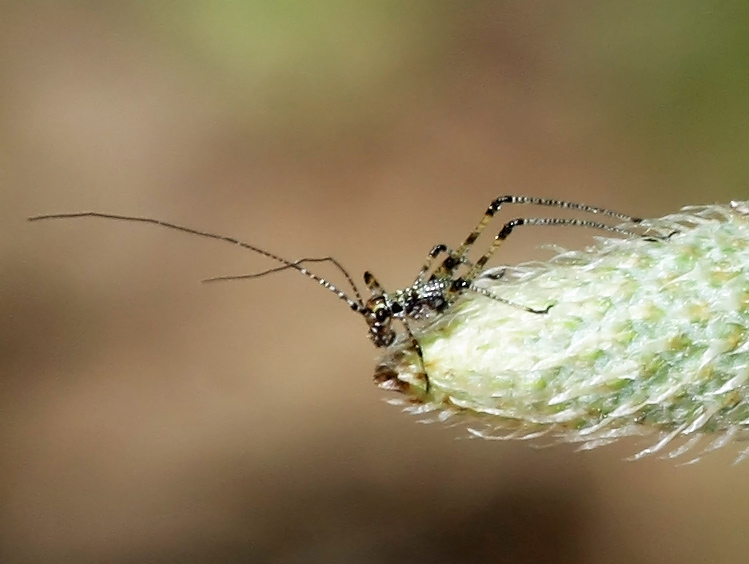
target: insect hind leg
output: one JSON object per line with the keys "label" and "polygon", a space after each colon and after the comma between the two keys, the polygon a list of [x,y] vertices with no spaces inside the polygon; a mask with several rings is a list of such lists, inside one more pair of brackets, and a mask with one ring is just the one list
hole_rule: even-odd
{"label": "insect hind leg", "polygon": [[[439,278],[446,278],[451,277],[457,267],[465,262],[465,256],[478,238],[504,204],[533,205],[566,209],[605,216],[631,223],[640,223],[642,219],[603,208],[562,200],[525,196],[504,195],[494,199],[477,225],[460,246],[455,250],[453,254],[445,259],[435,274]],[[476,271],[481,270],[472,268]]]}
{"label": "insect hind leg", "polygon": [[506,223],[495,237],[489,249],[476,262],[465,277],[469,281],[473,280],[481,271],[496,251],[516,228],[522,226],[530,225],[539,226],[574,226],[590,228],[617,233],[628,236],[637,235],[637,233],[627,229],[595,221],[576,219],[578,218],[516,218]]}

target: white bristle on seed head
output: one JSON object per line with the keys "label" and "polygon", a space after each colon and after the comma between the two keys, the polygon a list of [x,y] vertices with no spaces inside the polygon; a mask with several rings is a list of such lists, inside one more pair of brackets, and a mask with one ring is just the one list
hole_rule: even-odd
{"label": "white bristle on seed head", "polygon": [[[640,453],[679,456],[698,445],[710,451],[746,434],[749,426],[749,203],[735,202],[728,206],[687,207],[677,214],[642,223],[658,238],[598,238],[595,245],[585,250],[561,252],[549,261],[484,271],[474,284],[515,304],[538,309],[553,306],[545,315],[530,313],[473,292],[465,292],[448,311],[414,332],[423,353],[423,363],[405,342],[387,349],[377,371],[397,374],[418,413],[438,412],[440,420],[453,415],[467,416],[475,435],[488,438],[522,438],[544,434],[559,441],[581,443],[582,448],[592,448],[626,436],[654,434],[653,444]],[[428,389],[424,385],[422,370],[428,374]]]}

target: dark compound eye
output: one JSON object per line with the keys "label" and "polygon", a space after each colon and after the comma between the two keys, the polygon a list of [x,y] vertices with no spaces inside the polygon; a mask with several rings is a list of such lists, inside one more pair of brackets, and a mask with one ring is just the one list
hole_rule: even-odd
{"label": "dark compound eye", "polygon": [[403,311],[403,309],[400,304],[396,303],[394,303],[390,308],[392,313],[397,315]]}
{"label": "dark compound eye", "polygon": [[388,319],[390,315],[390,314],[389,310],[385,307],[383,307],[378,309],[374,312],[376,320],[381,323]]}

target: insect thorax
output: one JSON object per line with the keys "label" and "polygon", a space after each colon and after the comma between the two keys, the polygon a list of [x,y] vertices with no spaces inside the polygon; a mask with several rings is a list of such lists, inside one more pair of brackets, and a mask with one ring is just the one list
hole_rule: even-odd
{"label": "insect thorax", "polygon": [[428,319],[444,311],[452,302],[448,296],[453,282],[442,279],[434,279],[426,282],[416,284],[406,289],[397,291],[392,298],[391,308],[399,306],[402,310],[401,317],[417,320]]}

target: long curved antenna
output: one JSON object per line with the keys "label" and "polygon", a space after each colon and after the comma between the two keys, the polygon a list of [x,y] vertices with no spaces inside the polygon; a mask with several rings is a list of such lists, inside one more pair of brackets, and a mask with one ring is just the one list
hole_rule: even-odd
{"label": "long curved antenna", "polygon": [[[299,265],[306,262],[331,262],[343,274],[350,286],[358,302],[362,301],[359,291],[351,276],[341,264],[333,257],[307,257],[293,261],[294,265]],[[248,274],[219,276],[207,278],[201,281],[206,283],[210,282],[240,280],[259,278],[270,274],[283,271],[295,267],[288,265],[284,265],[255,273]]]}
{"label": "long curved antenna", "polygon": [[31,221],[35,221],[51,219],[62,219],[91,217],[152,224],[194,235],[210,238],[231,243],[276,261],[288,268],[293,268],[335,294],[338,298],[346,302],[353,311],[360,312],[365,308],[357,292],[357,300],[352,299],[334,285],[323,278],[318,276],[296,263],[283,258],[275,254],[235,238],[195,229],[152,218],[112,214],[88,211],[89,212],[81,212],[39,215],[27,218]]}

